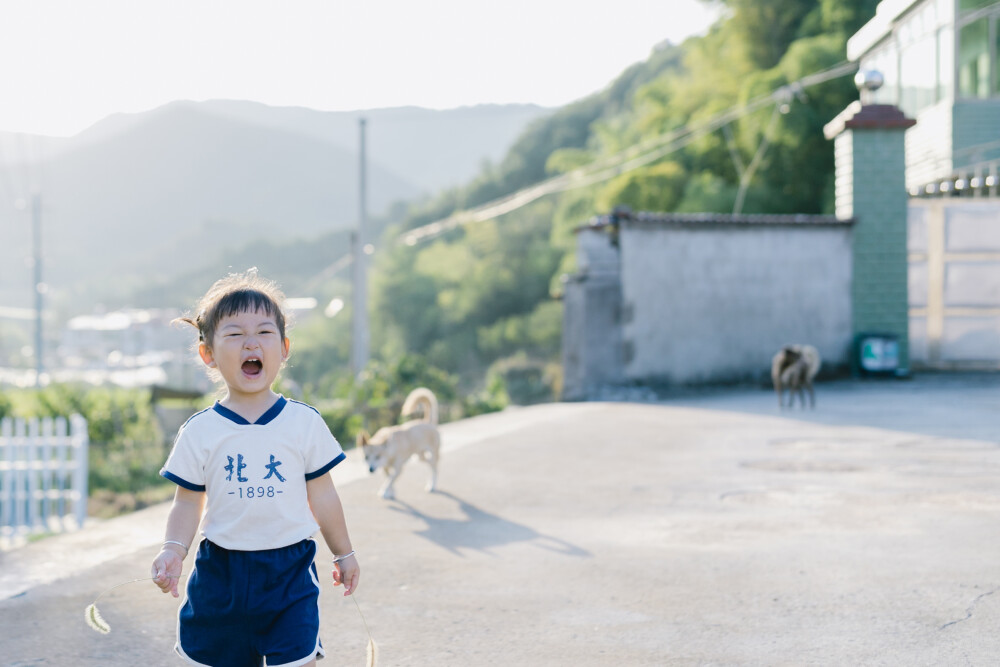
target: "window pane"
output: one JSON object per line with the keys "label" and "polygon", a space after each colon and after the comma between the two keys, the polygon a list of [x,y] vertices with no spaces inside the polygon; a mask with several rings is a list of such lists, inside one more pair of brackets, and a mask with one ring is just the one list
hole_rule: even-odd
{"label": "window pane", "polygon": [[915,42],[904,49],[900,61],[901,100],[899,105],[906,114],[913,115],[935,102],[937,70],[936,41],[931,35]]}
{"label": "window pane", "polygon": [[995,4],[999,1],[997,0],[959,0],[959,11],[962,12],[980,8]]}
{"label": "window pane", "polygon": [[[995,43],[994,54],[994,59],[1000,57],[1000,22],[998,24],[996,14],[993,18],[994,23],[993,27],[994,31],[994,39]],[[1000,96],[1000,67],[998,67],[995,59],[993,65],[993,75],[994,79],[993,86],[993,96]]]}
{"label": "window pane", "polygon": [[953,32],[947,27],[938,31],[938,48],[937,52],[938,58],[937,100],[948,98],[952,96],[954,73],[954,55]]}
{"label": "window pane", "polygon": [[990,71],[989,62],[988,21],[985,17],[975,21],[961,28],[959,38],[959,95],[963,97],[972,97],[985,98],[989,97]]}
{"label": "window pane", "polygon": [[897,54],[893,48],[883,48],[868,55],[861,63],[861,69],[879,71],[883,76],[883,86],[872,94],[871,103],[897,105],[901,104],[898,98],[899,86],[899,78],[897,68]]}
{"label": "window pane", "polygon": [[951,24],[955,16],[955,0],[936,0],[937,8],[936,7],[937,24],[938,26]]}

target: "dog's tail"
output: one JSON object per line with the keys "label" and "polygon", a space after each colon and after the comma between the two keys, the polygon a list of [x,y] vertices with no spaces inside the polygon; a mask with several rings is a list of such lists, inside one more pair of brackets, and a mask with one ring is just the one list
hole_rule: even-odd
{"label": "dog's tail", "polygon": [[784,368],[780,375],[780,381],[783,386],[796,390],[805,383],[807,379],[812,378],[809,374],[810,369],[808,363],[804,357],[798,359],[791,364]]}
{"label": "dog's tail", "polygon": [[802,345],[801,348],[802,357],[805,361],[808,368],[808,377],[810,381],[815,377],[820,369],[822,363],[821,358],[816,348],[810,345]]}
{"label": "dog's tail", "polygon": [[401,410],[401,414],[405,416],[415,413],[418,407],[422,410],[423,420],[437,426],[438,423],[438,403],[436,398],[432,391],[426,388],[421,387],[413,390],[407,395]]}

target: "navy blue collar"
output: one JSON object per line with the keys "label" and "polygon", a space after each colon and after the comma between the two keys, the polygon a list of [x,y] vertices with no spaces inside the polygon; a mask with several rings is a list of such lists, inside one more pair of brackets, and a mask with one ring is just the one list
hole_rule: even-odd
{"label": "navy blue collar", "polygon": [[271,422],[279,415],[287,402],[284,396],[279,396],[276,402],[262,415],[253,424],[237,413],[223,406],[218,402],[215,403],[212,409],[220,415],[239,425],[265,425]]}

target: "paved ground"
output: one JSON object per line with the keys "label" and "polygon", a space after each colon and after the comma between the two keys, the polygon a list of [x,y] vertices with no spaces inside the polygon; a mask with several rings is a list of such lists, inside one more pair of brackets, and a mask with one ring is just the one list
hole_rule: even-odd
{"label": "paved ground", "polygon": [[[1000,507],[1000,376],[927,376],[908,381],[821,384],[816,411],[778,411],[773,394],[763,390],[728,390],[673,398],[661,404],[556,404],[514,410],[446,426],[440,493],[423,493],[424,471],[414,463],[400,479],[398,502],[375,498],[377,484],[354,459],[338,469],[338,482],[364,573],[358,599],[381,649],[380,665],[991,665],[1000,653],[1000,535],[995,518]],[[83,609],[99,592],[120,581],[145,576],[162,531],[165,508],[160,506],[74,534],[52,538],[0,556],[0,665],[178,665],[171,652],[177,603],[143,582],[117,589],[99,603],[113,633],[99,636],[83,624]],[[354,606],[331,587],[322,600],[328,665],[364,665],[365,630]]]}

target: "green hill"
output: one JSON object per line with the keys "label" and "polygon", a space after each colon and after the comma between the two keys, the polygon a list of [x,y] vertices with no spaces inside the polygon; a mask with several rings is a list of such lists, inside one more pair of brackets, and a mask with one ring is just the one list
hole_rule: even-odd
{"label": "green hill", "polygon": [[[727,13],[706,36],[656,48],[647,61],[630,68],[606,89],[532,123],[500,163],[465,186],[443,192],[430,203],[416,207],[384,236],[372,280],[375,347],[386,361],[408,352],[422,355],[431,364],[458,375],[467,388],[481,387],[497,375],[519,383],[527,398],[557,388],[561,325],[560,277],[574,268],[574,228],[593,215],[623,204],[638,210],[731,212],[739,199],[743,213],[832,212],[833,151],[821,128],[858,95],[845,68],[817,85],[798,85],[807,77],[844,64],[846,39],[874,14],[876,1],[727,0]],[[601,163],[622,164],[648,146],[661,147],[655,160],[592,180],[589,185],[546,196],[494,219],[461,225],[431,240],[410,246],[397,242],[401,233],[504,196],[564,172]],[[689,132],[712,121],[713,131]],[[726,113],[732,120],[724,126],[714,122]],[[753,101],[756,111],[739,112]]]}
{"label": "green hill", "polygon": [[65,300],[84,312],[101,300],[112,306],[127,300],[131,291],[149,282],[161,283],[219,261],[221,257],[260,239],[282,244],[356,226],[358,213],[358,116],[368,117],[368,212],[385,214],[394,202],[425,198],[427,194],[470,179],[485,161],[499,160],[527,122],[548,112],[535,105],[488,105],[442,111],[406,108],[350,112],[324,112],[235,101],[176,102],[145,113],[113,115],[72,138],[28,137],[0,133],[0,220],[5,226],[4,243],[0,244],[0,306],[31,306],[31,274],[23,260],[33,252],[29,211],[15,208],[15,198],[28,198],[37,188],[42,194],[42,234],[45,276],[55,303]]}

